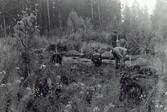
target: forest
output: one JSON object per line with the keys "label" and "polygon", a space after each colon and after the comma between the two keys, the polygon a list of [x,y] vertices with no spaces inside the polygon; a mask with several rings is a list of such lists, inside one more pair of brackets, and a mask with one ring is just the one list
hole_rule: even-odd
{"label": "forest", "polygon": [[[167,54],[167,0],[156,0],[155,9],[150,14],[148,6],[142,6],[138,0],[134,0],[130,7],[128,3],[129,0],[103,0],[0,0],[0,112],[167,112],[167,106]],[[126,39],[127,59],[123,68],[115,69],[116,58],[112,53],[114,48],[113,41],[115,35],[119,40]],[[96,65],[92,58],[97,51],[101,57],[101,62],[99,66]]]}

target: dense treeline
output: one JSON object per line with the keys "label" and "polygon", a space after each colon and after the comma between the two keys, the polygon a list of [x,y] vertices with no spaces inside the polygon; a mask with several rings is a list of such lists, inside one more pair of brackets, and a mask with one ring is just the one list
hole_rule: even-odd
{"label": "dense treeline", "polygon": [[124,4],[119,0],[0,0],[0,36],[2,37],[15,34],[13,28],[16,24],[19,19],[20,21],[20,16],[24,11],[35,12],[37,16],[37,24],[42,35],[52,34],[52,36],[67,37],[71,39],[90,40],[94,40],[104,42],[110,42],[108,37],[105,37],[109,34],[103,33],[98,32],[107,32],[111,33],[114,29],[125,34],[129,41],[129,47],[135,51],[145,51],[146,48],[151,48],[150,42],[151,38],[156,37],[166,37],[167,33],[166,15],[164,15],[167,9],[165,0],[158,0],[154,11],[151,16],[148,12],[147,7],[141,7],[139,3],[136,0],[130,8],[126,3]]}
{"label": "dense treeline", "polygon": [[1,22],[0,20],[1,30],[9,30],[15,23],[18,18],[18,15],[23,9],[28,8],[32,10],[36,9],[37,11],[38,9],[38,21],[41,31],[42,34],[49,30],[57,28],[58,29],[64,30],[66,27],[67,19],[71,11],[76,11],[78,15],[82,17],[83,18],[91,18],[91,22],[92,22],[96,29],[98,29],[100,25],[101,28],[111,23],[119,23],[121,20],[121,10],[120,1],[118,0],[108,0],[104,1],[100,0],[26,0],[1,0],[1,6],[0,10],[1,14]]}
{"label": "dense treeline", "polygon": [[[124,31],[126,32],[129,30],[138,30],[140,29],[136,29],[137,27],[139,28],[144,27],[144,30],[150,30],[151,26],[151,20],[153,24],[153,29],[157,29],[158,25],[159,24],[164,23],[163,20],[165,20],[165,15],[164,17],[160,19],[162,12],[165,12],[166,8],[163,2],[165,0],[158,0],[155,12],[151,18],[150,17],[146,8],[141,9],[138,3],[136,2],[130,9],[125,3],[125,7],[122,7],[121,1],[119,0],[1,0],[0,3],[0,29],[2,34],[0,35],[3,36],[6,34],[12,33],[12,29],[16,22],[19,18],[19,13],[20,15],[21,11],[27,8],[33,10],[38,10],[38,23],[40,27],[41,31],[42,34],[53,29],[66,30],[68,17],[71,11],[76,11],[76,13],[84,19],[86,18],[90,18],[93,25],[95,29],[112,30],[112,28],[116,29],[120,28]],[[161,26],[164,27],[166,26]]]}

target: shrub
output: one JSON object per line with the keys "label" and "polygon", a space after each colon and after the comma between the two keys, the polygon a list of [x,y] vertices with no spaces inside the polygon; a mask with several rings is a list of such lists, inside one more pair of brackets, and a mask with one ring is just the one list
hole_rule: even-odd
{"label": "shrub", "polygon": [[42,37],[38,36],[35,36],[33,39],[32,43],[32,47],[35,48],[43,48],[49,45],[49,40],[46,39],[48,38],[41,36]]}
{"label": "shrub", "polygon": [[95,49],[96,50],[97,50],[102,53],[103,52],[112,46],[105,44],[97,42],[93,42],[85,43],[87,42],[83,43],[83,45],[81,49],[82,49],[84,54],[93,54]]}
{"label": "shrub", "polygon": [[31,53],[30,53],[32,49],[32,45],[34,37],[39,33],[39,30],[37,24],[37,11],[36,9],[33,13],[31,10],[27,9],[28,10],[22,11],[21,17],[20,15],[20,19],[17,23],[14,28],[16,37],[17,37],[17,39],[20,43],[22,47],[22,49],[20,49],[21,54],[21,58],[20,58],[22,62],[22,65],[24,66],[20,66],[23,70],[22,74],[24,74],[24,79],[26,79],[31,72]]}
{"label": "shrub", "polygon": [[64,39],[59,39],[57,42],[57,46],[58,48],[57,49],[61,51],[66,51],[73,50],[80,51],[81,46],[81,42],[79,41],[75,41]]}
{"label": "shrub", "polygon": [[111,42],[110,37],[109,39],[108,33],[104,32],[96,32],[92,30],[93,31],[89,31],[85,33],[83,33],[82,38],[83,41],[89,41],[87,42],[91,41],[94,41],[104,43],[110,44]]}

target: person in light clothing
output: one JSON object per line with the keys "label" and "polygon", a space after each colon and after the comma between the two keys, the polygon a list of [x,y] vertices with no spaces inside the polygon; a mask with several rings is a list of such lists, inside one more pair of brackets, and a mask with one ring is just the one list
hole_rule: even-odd
{"label": "person in light clothing", "polygon": [[121,67],[122,66],[124,65],[127,52],[127,49],[123,47],[116,47],[114,48],[110,51],[115,59],[116,63],[115,61],[116,65],[116,69],[120,68],[119,67],[119,63]]}

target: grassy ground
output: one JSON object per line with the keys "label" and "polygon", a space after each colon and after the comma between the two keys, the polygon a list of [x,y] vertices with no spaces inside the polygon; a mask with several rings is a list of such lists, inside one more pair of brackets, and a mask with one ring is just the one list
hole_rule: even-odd
{"label": "grassy ground", "polygon": [[[108,62],[107,60],[103,61],[103,65],[99,67],[94,67],[93,63],[90,60],[77,58],[78,59],[69,58],[69,57],[63,59],[63,65],[58,67],[53,66],[51,68],[53,67],[52,72],[58,76],[61,75],[66,75],[72,79],[71,83],[64,88],[70,88],[74,87],[71,91],[70,96],[72,98],[68,99],[78,103],[77,107],[81,109],[79,112],[117,112],[134,111],[132,112],[138,111],[140,107],[138,106],[125,106],[124,102],[119,102],[120,84],[121,70],[116,70],[115,68],[114,61],[112,61]],[[89,104],[86,99],[87,97],[87,92],[89,91],[92,90],[91,103]],[[142,81],[143,85],[147,86],[147,84],[155,83],[150,80],[150,83],[147,79]],[[76,85],[80,88],[75,91],[75,92],[73,91],[77,88],[73,85]],[[65,91],[67,92],[68,91],[69,92],[70,90]],[[51,78],[54,79],[54,78],[55,77]]]}
{"label": "grassy ground", "polygon": [[[137,112],[139,107],[136,106],[127,108],[124,103],[119,101],[120,85],[119,80],[120,82],[121,72],[120,70],[115,70],[114,61],[103,60],[103,65],[99,67],[95,67],[90,60],[86,59],[74,58],[76,59],[70,58],[63,58],[63,65],[59,66],[54,66],[49,63],[48,60],[44,60],[46,67],[43,72],[41,76],[37,77],[37,73],[32,73],[28,78],[29,84],[27,88],[21,88],[16,84],[19,83],[19,79],[15,78],[9,82],[5,85],[1,84],[0,89],[0,112],[5,112],[6,105],[8,105],[8,99],[12,100],[9,105],[11,112],[44,112],[44,111],[45,107],[49,107],[51,109],[45,112],[103,112],[121,112],[130,111]],[[36,111],[31,110],[25,110],[28,108],[33,108],[31,107],[26,107],[27,103],[33,99],[34,85],[35,80],[43,76],[48,77],[53,81],[53,87],[47,97],[40,97],[36,99],[32,104],[40,110]],[[13,56],[14,53],[3,47],[0,54],[6,54],[1,56],[2,61],[5,59],[9,61],[5,62],[1,61],[0,65],[4,65],[4,67],[0,67],[1,69],[9,67],[9,69],[5,69],[6,71],[10,70],[14,70],[17,65],[15,62],[18,56]],[[55,98],[55,94],[52,93],[60,86],[61,90],[59,99]],[[66,76],[68,79],[68,84],[61,83],[59,79],[62,76]],[[11,71],[9,77],[14,77],[18,76],[17,72]],[[17,101],[17,93],[21,92],[22,94],[21,101]],[[143,80],[142,84],[151,83],[147,80]],[[40,66],[34,64],[34,69],[40,68]],[[6,59],[7,56],[12,56],[10,57]],[[8,47],[11,45],[7,43]],[[54,108],[59,109],[55,111],[55,110]],[[1,73],[0,76],[4,76]],[[32,92],[26,92],[30,90]],[[50,97],[52,100],[54,101],[50,101]]]}
{"label": "grassy ground", "polygon": [[[89,104],[85,107],[88,108],[85,110],[90,111],[97,111],[99,112],[106,111],[107,107],[111,107],[108,105],[120,105],[120,103],[118,99],[119,97],[119,91],[120,87],[119,83],[120,73],[113,68],[115,68],[113,64],[113,63],[108,64],[104,64],[100,67],[94,67],[94,65],[88,60],[79,60],[79,58],[77,63],[76,60],[64,59],[63,67],[61,68],[66,68],[70,69],[71,73],[68,75],[73,75],[74,77],[75,82],[82,84],[86,88],[83,90],[77,91],[80,93],[83,91],[87,90],[89,88],[95,89],[93,93],[92,98],[91,104]],[[118,110],[112,107],[110,109],[114,112],[118,112]],[[73,95],[76,96],[76,93]]]}

